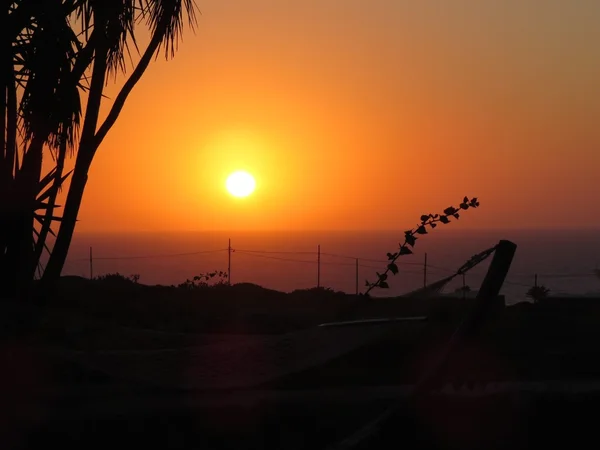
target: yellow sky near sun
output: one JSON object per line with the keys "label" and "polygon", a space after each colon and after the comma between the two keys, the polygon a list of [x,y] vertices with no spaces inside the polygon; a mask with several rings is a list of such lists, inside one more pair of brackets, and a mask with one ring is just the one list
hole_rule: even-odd
{"label": "yellow sky near sun", "polygon": [[[174,60],[154,62],[134,90],[117,123],[96,154],[82,207],[77,231],[268,229],[402,229],[412,225],[422,212],[436,212],[468,195],[480,197],[483,207],[463,221],[461,227],[558,226],[600,222],[600,207],[589,203],[591,192],[600,190],[595,178],[600,162],[600,128],[595,124],[600,114],[600,26],[600,4],[592,1],[565,2],[554,0],[420,2],[373,0],[368,2],[323,0],[304,1],[242,0],[235,3],[201,0],[198,34],[187,33]],[[257,191],[245,199],[235,199],[225,191],[225,178],[234,170],[246,170],[256,177]]]}

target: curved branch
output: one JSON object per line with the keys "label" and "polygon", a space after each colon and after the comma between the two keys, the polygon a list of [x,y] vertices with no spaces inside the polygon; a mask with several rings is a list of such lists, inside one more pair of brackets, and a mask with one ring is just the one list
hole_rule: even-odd
{"label": "curved branch", "polygon": [[149,44],[136,67],[118,94],[104,122],[100,127],[94,139],[93,146],[93,153],[94,153],[116,121],[130,93],[141,78],[146,70],[159,47],[164,37],[164,32],[169,22],[168,17],[166,14],[162,19],[160,25],[155,32]]}

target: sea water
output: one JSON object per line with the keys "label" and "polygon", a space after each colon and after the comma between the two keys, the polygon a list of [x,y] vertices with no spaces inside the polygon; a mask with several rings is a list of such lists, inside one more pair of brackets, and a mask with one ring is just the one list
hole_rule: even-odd
{"label": "sea water", "polygon": [[[215,232],[94,234],[76,233],[62,274],[88,277],[117,272],[126,275],[138,274],[142,284],[176,285],[201,274],[230,269],[231,283],[249,282],[273,289],[289,292],[293,290],[321,286],[350,293],[360,292],[364,291],[366,280],[374,282],[387,265],[386,254],[395,251],[403,240],[403,231],[402,231]],[[538,284],[548,287],[552,294],[600,295],[600,279],[593,270],[600,267],[600,230],[485,230],[468,231],[439,228],[417,239],[413,254],[398,259],[399,273],[389,278],[390,289],[371,291],[375,295],[400,295],[450,275],[472,256],[495,245],[501,239],[509,239],[519,246],[502,291],[509,303],[526,300],[525,292],[534,284],[536,273]],[[465,278],[457,277],[443,290],[450,293],[466,284],[475,292],[481,283],[491,258],[469,271]]]}

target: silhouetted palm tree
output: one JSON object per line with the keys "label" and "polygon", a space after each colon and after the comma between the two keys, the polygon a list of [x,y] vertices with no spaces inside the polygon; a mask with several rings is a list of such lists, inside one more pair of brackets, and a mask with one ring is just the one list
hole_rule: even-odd
{"label": "silhouetted palm tree", "polygon": [[[0,77],[3,92],[0,113],[6,126],[0,136],[0,197],[4,210],[0,218],[0,292],[16,295],[30,283],[39,264],[48,233],[55,234],[51,224],[59,223],[54,246],[43,276],[45,281],[56,279],[61,273],[72,237],[90,166],[97,149],[119,115],[130,92],[146,70],[151,60],[163,48],[167,57],[173,56],[187,19],[191,29],[195,26],[196,7],[193,0],[19,0],[8,2],[1,22],[7,24],[0,34],[2,54]],[[99,123],[99,111],[107,78],[118,72],[126,72],[126,58],[132,49],[138,49],[136,37],[141,26],[150,30],[151,40],[116,98],[104,122]],[[55,215],[57,193],[68,174],[63,173],[65,160],[69,154],[76,154],[75,164],[62,218]],[[52,155],[56,165],[48,174],[42,175],[42,156]],[[80,97],[83,92],[88,97],[84,111]]]}

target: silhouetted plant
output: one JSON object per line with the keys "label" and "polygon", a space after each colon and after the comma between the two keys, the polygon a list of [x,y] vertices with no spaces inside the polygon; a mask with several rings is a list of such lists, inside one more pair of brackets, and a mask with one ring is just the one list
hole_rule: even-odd
{"label": "silhouetted plant", "polygon": [[123,275],[118,272],[114,273],[111,273],[98,276],[93,279],[96,281],[113,284],[139,284],[140,274],[134,274],[127,276]]}
{"label": "silhouetted plant", "polygon": [[471,292],[473,290],[469,287],[471,286],[465,285],[467,286],[462,286],[455,289],[455,293]]}
{"label": "silhouetted plant", "polygon": [[316,287],[300,289],[293,290],[291,293],[293,295],[331,295],[344,294],[340,291],[336,291],[329,287],[325,287],[321,286],[322,287]]}
{"label": "silhouetted plant", "polygon": [[536,303],[542,301],[548,297],[551,290],[543,285],[539,286],[533,286],[527,291],[526,296],[532,299]]}
{"label": "silhouetted plant", "polygon": [[412,230],[405,231],[404,236],[404,243],[400,244],[398,251],[394,253],[387,253],[387,257],[389,262],[386,269],[383,273],[376,272],[378,279],[372,283],[366,280],[367,290],[364,295],[368,295],[371,290],[376,287],[387,289],[389,288],[388,279],[388,274],[396,275],[399,271],[396,261],[400,256],[413,254],[413,249],[417,240],[417,235],[423,235],[428,234],[427,228],[434,229],[438,226],[438,223],[447,224],[451,222],[451,216],[458,220],[460,216],[460,211],[479,207],[479,202],[477,198],[469,199],[466,195],[458,207],[451,206],[445,209],[442,214],[430,214],[421,216],[421,222]]}
{"label": "silhouetted plant", "polygon": [[227,272],[223,271],[215,271],[203,274],[195,276],[191,279],[187,279],[184,283],[179,284],[177,287],[181,289],[191,290],[196,289],[204,288],[214,286],[223,286],[228,284],[227,277]]}
{"label": "silhouetted plant", "polygon": [[[1,37],[3,74],[0,78],[2,129],[0,133],[0,198],[3,208],[0,220],[0,295],[9,297],[27,295],[37,271],[43,283],[56,280],[61,274],[71,241],[91,165],[97,150],[115,123],[130,94],[151,62],[163,50],[167,59],[173,56],[186,24],[193,29],[197,10],[194,0],[133,0],[111,1],[69,0],[41,1],[13,0],[4,4],[4,17]],[[105,91],[111,78],[123,81],[111,105]],[[58,193],[69,175],[63,215],[58,214]],[[70,156],[75,156],[73,171],[64,174],[65,160]],[[51,253],[46,266],[39,264],[44,251]],[[140,34],[148,37],[146,48],[138,46]],[[47,244],[48,234],[56,238],[51,250]],[[140,51],[138,62],[133,60],[131,49]],[[55,163],[44,175],[46,166],[42,161]],[[107,105],[107,114],[99,113]]]}

